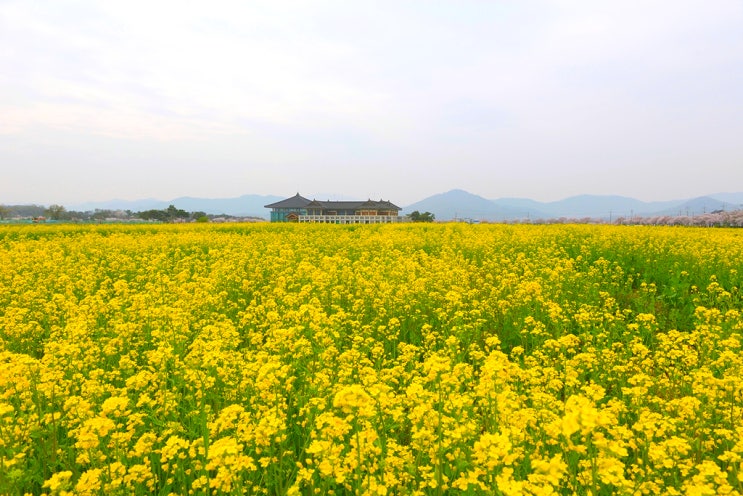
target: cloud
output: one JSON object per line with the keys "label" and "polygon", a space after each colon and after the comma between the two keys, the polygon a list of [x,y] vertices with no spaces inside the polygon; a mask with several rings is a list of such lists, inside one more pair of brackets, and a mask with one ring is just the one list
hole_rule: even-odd
{"label": "cloud", "polygon": [[[407,193],[414,202],[427,187],[436,192],[464,186],[459,180],[483,188],[507,178],[528,197],[528,182],[540,177],[576,178],[569,184],[552,181],[550,187],[590,189],[594,169],[642,172],[657,179],[676,169],[679,184],[699,185],[692,177],[693,165],[708,155],[721,165],[739,161],[743,88],[743,4],[730,0],[709,3],[630,0],[616,3],[576,1],[477,2],[244,2],[216,1],[208,4],[170,1],[93,2],[83,1],[29,2],[6,0],[0,4],[0,135],[5,137],[0,159],[44,165],[50,158],[33,150],[76,136],[67,149],[83,163],[92,149],[112,171],[128,161],[99,151],[107,146],[141,150],[130,159],[172,170],[208,163],[210,171],[250,177],[256,192],[328,191],[322,184],[332,174],[340,191],[358,182],[359,170],[395,172],[406,181],[399,191],[410,191],[411,178],[426,176],[425,185]],[[371,173],[362,188],[383,192],[391,180]],[[183,177],[183,188],[204,186],[196,170]],[[613,186],[626,195],[640,189],[628,179]],[[287,191],[275,191],[289,177],[316,185],[291,184]],[[6,152],[13,142],[30,143],[22,151]],[[729,171],[727,176],[743,181],[742,172]],[[26,178],[13,178],[16,189]],[[70,175],[78,173],[70,159]]]}

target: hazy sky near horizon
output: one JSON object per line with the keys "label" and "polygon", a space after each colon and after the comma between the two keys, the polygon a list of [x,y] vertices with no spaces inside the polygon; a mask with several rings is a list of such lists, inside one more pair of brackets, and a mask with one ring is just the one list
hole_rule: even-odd
{"label": "hazy sky near horizon", "polygon": [[547,202],[578,194],[617,194],[645,200],[668,200],[743,189],[743,2],[738,0],[514,1],[184,1],[0,0],[0,203],[78,203],[119,198],[233,197],[248,194],[323,196],[338,199],[385,198],[402,206],[455,187],[489,198],[524,197]]}

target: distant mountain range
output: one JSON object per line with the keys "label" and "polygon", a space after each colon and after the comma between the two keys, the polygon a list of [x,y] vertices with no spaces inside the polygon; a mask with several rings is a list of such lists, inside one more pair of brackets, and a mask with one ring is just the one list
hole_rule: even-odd
{"label": "distant mountain range", "polygon": [[268,210],[263,206],[283,199],[283,197],[271,195],[249,195],[234,198],[218,199],[211,199],[188,197],[182,197],[167,201],[153,199],[133,200],[114,200],[98,202],[91,202],[68,206],[68,210],[84,211],[105,210],[130,210],[134,212],[156,209],[156,210],[165,209],[171,204],[178,208],[191,212],[198,211],[213,215],[223,214],[237,216],[268,217]]}
{"label": "distant mountain range", "polygon": [[540,202],[528,199],[514,198],[505,198],[489,200],[462,190],[454,190],[432,196],[408,206],[403,209],[404,214],[417,210],[421,212],[427,211],[433,213],[438,220],[464,219],[502,221],[566,218],[575,219],[587,218],[604,219],[615,219],[619,217],[697,215],[718,210],[734,210],[743,208],[743,193],[724,193],[701,197],[674,201],[646,202],[627,197],[617,196],[580,195],[553,202]]}
{"label": "distant mountain range", "polygon": [[[402,208],[402,214],[408,214],[414,211],[433,213],[438,220],[466,219],[494,221],[503,221],[566,218],[574,219],[589,218],[605,219],[636,216],[662,216],[697,215],[718,210],[734,210],[743,208],[743,193],[721,193],[695,198],[674,201],[646,202],[627,197],[615,196],[580,195],[553,202],[541,202],[520,198],[503,198],[492,200],[458,189],[434,195]],[[133,201],[119,200],[86,203],[67,206],[68,210],[86,211],[103,210],[122,210],[141,211],[153,209],[164,209],[171,205],[190,212],[200,211],[215,215],[224,214],[238,216],[268,217],[268,210],[263,206],[283,199],[283,197],[272,195],[244,195],[236,198],[216,199],[182,197],[167,201],[147,199]]]}

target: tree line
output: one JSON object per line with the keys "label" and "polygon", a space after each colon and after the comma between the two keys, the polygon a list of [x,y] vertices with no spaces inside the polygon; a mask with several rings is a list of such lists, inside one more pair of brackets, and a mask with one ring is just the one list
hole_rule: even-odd
{"label": "tree line", "polygon": [[95,209],[94,211],[82,211],[68,210],[62,205],[54,204],[47,207],[36,205],[0,205],[0,220],[15,218],[22,218],[38,220],[69,221],[104,221],[117,220],[121,221],[132,220],[137,220],[167,222],[184,222],[188,221],[205,222],[210,221],[210,216],[201,211],[189,212],[171,205],[164,209],[153,209],[135,212],[128,210]]}

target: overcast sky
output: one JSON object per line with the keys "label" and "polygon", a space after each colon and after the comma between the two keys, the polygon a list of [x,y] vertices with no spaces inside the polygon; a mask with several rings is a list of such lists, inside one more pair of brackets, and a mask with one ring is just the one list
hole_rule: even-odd
{"label": "overcast sky", "polygon": [[248,194],[302,195],[346,199],[385,198],[402,206],[457,187],[488,198],[525,197],[549,202],[578,194],[617,194],[645,200],[678,199],[726,191],[743,191],[743,7],[741,0],[505,1],[180,1],[0,0],[0,203],[72,204],[94,200],[195,197],[232,197]]}

